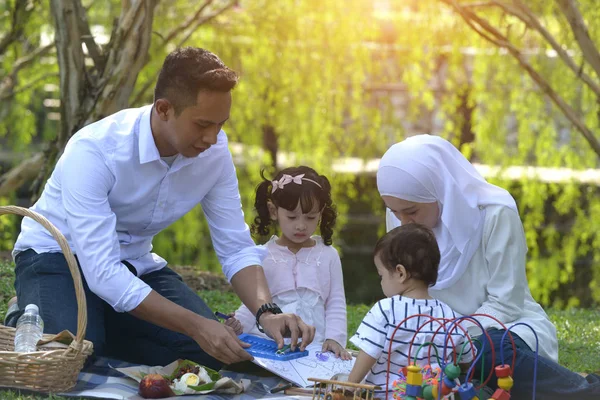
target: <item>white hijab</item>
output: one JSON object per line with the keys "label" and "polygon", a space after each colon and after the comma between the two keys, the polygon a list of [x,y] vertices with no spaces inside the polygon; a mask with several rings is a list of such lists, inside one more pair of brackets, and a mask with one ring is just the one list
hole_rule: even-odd
{"label": "white hijab", "polygon": [[[417,135],[391,146],[381,159],[377,173],[377,186],[381,196],[387,195],[413,202],[422,203],[437,202],[441,212],[439,224],[433,229],[440,248],[441,256],[437,283],[430,289],[441,290],[450,287],[460,279],[481,242],[486,205],[503,205],[517,210],[515,201],[507,191],[489,183],[479,174],[473,166],[451,143],[440,137],[427,135]],[[400,221],[387,209],[387,231],[400,225]]]}

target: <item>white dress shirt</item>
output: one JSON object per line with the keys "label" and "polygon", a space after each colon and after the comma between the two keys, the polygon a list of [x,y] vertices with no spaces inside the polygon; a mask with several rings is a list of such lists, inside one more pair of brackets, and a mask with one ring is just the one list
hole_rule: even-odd
{"label": "white dress shirt", "polygon": [[[43,194],[31,209],[45,216],[65,235],[71,248],[78,257],[85,278],[91,290],[119,312],[129,311],[137,307],[151,291],[150,287],[129,271],[121,261],[128,261],[135,267],[139,276],[161,269],[168,263],[162,258],[151,252],[153,237],[200,203],[209,225],[213,245],[228,281],[240,270],[251,265],[260,265],[266,252],[254,244],[243,216],[236,173],[225,132],[221,130],[216,144],[193,159],[177,155],[171,166],[161,159],[152,134],[150,120],[152,105],[139,108],[124,110],[83,128],[71,138],[45,187]],[[12,256],[31,248],[38,253],[61,251],[57,243],[43,227],[29,218],[23,218],[21,231]]]}

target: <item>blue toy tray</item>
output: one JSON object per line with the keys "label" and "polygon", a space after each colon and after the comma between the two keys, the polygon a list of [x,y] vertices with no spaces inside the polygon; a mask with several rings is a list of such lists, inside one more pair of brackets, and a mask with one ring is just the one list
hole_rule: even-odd
{"label": "blue toy tray", "polygon": [[245,349],[250,354],[257,358],[263,358],[284,361],[295,359],[307,356],[309,354],[308,350],[300,351],[298,346],[295,351],[288,350],[285,354],[277,354],[277,345],[275,341],[247,334],[244,333],[238,336],[240,340],[251,345],[250,347]]}

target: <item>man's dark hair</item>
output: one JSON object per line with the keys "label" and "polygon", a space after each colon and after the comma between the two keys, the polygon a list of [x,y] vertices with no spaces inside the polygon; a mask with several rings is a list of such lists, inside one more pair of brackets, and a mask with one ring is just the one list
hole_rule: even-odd
{"label": "man's dark hair", "polygon": [[379,258],[383,265],[389,270],[395,272],[398,264],[403,265],[411,278],[423,281],[429,286],[434,285],[437,281],[439,262],[440,264],[440,253],[436,238],[432,231],[428,228],[420,224],[414,223],[410,223],[391,230],[378,240],[374,252],[374,256]]}
{"label": "man's dark hair", "polygon": [[167,56],[159,73],[154,93],[154,101],[162,98],[167,99],[173,106],[177,116],[186,108],[195,105],[198,93],[202,90],[229,92],[234,88],[238,80],[237,74],[226,66],[216,55],[209,51],[199,48],[191,47],[177,48]]}

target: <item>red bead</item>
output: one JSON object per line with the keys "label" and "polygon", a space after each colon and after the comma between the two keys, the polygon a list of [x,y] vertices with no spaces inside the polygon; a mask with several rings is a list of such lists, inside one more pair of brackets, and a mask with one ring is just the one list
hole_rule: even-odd
{"label": "red bead", "polygon": [[495,400],[510,400],[511,396],[510,393],[502,389],[497,389],[494,393],[492,397]]}
{"label": "red bead", "polygon": [[495,367],[495,373],[498,378],[501,378],[511,376],[512,372],[509,365],[500,365]]}

